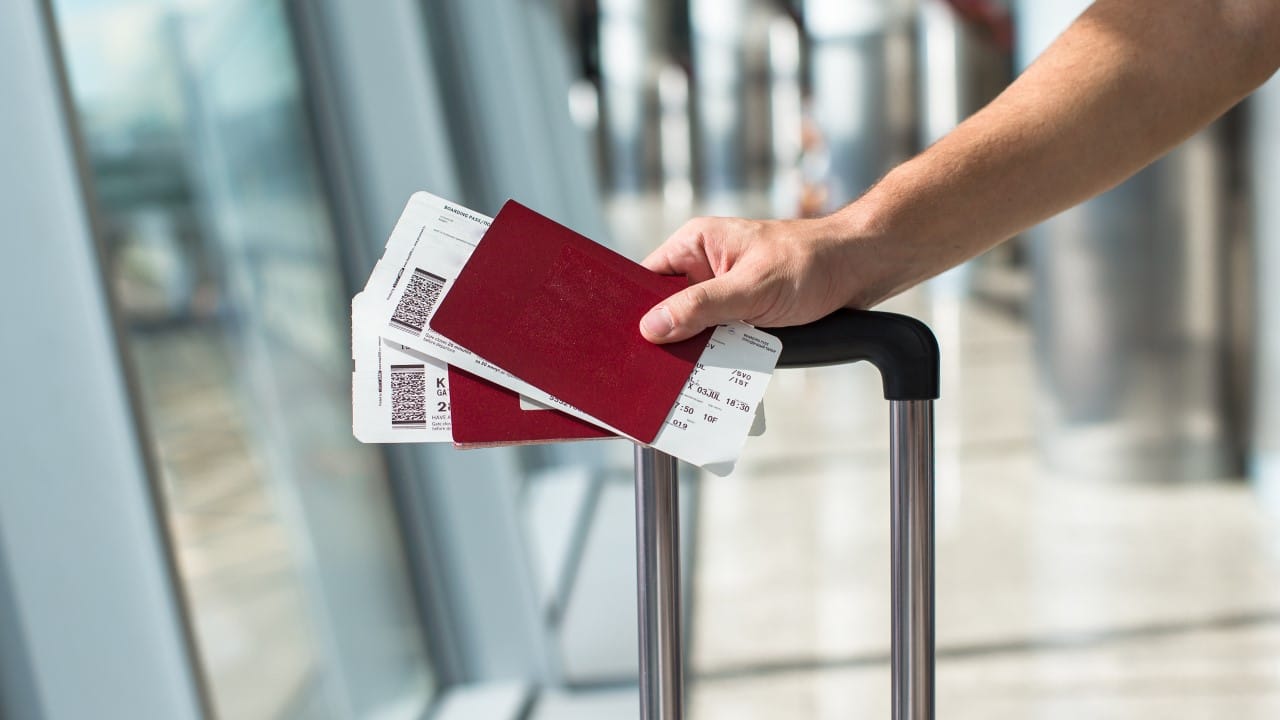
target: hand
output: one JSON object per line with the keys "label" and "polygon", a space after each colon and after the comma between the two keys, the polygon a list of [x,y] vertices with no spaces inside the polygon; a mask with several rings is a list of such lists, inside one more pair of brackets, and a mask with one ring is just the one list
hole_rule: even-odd
{"label": "hand", "polygon": [[739,320],[761,326],[789,326],[813,321],[843,306],[864,307],[868,300],[854,291],[858,286],[850,260],[855,241],[840,238],[831,219],[760,221],[731,218],[697,218],[685,224],[642,262],[648,269],[663,274],[685,274],[694,284],[651,309],[640,321],[641,334],[652,343],[668,343],[690,338],[708,327]]}

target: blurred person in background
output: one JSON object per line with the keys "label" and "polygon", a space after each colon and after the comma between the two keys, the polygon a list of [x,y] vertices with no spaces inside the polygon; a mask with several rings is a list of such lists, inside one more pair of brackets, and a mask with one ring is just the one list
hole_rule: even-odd
{"label": "blurred person in background", "polygon": [[762,326],[789,326],[813,321],[841,307],[867,308],[985,251],[1042,220],[1118,185],[1230,109],[1280,69],[1280,3],[1275,0],[1098,0],[1000,96],[925,152],[894,169],[859,199],[832,215],[814,219],[759,221],[731,218],[698,218],[684,225],[643,262],[658,273],[688,275],[695,284],[653,308],[640,322],[641,333],[652,342],[677,342],[713,325],[741,319]]}

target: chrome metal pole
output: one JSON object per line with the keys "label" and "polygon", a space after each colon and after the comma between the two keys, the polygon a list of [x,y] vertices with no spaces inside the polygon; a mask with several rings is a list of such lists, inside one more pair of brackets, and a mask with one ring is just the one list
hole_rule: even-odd
{"label": "chrome metal pole", "polygon": [[640,696],[641,720],[680,720],[683,716],[683,655],[681,631],[679,546],[678,469],[675,457],[638,444],[635,451],[636,493]]}
{"label": "chrome metal pole", "polygon": [[891,401],[891,506],[892,640],[891,653],[892,675],[892,720],[931,720],[935,717],[934,694],[934,622],[934,515],[933,400]]}

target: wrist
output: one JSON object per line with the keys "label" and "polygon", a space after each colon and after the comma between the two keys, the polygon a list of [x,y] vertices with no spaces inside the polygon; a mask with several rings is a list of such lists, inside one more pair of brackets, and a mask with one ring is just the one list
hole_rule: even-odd
{"label": "wrist", "polygon": [[861,198],[830,215],[817,220],[821,225],[824,236],[829,237],[836,246],[835,261],[843,281],[842,286],[843,306],[861,309],[872,307],[914,284],[915,279],[909,277],[909,267],[899,256],[902,250],[901,235],[886,204],[882,202],[873,189]]}
{"label": "wrist", "polygon": [[[975,254],[966,250],[963,238],[974,228],[953,225],[959,213],[950,213],[941,207],[934,183],[934,172],[918,158],[897,167],[859,198],[828,218],[844,237],[842,244],[849,259],[847,274],[850,280],[850,307],[871,307],[912,287]],[[954,242],[939,242],[939,238],[950,238]]]}

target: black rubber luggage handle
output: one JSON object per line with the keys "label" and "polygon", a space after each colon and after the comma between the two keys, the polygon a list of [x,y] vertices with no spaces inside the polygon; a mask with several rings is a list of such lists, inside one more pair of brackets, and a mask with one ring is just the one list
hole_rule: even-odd
{"label": "black rubber luggage handle", "polygon": [[778,337],[783,346],[778,368],[816,367],[863,361],[871,362],[881,372],[885,398],[889,400],[935,400],[940,394],[939,347],[933,332],[924,323],[914,318],[894,313],[842,309],[816,321],[800,326],[762,329]]}

